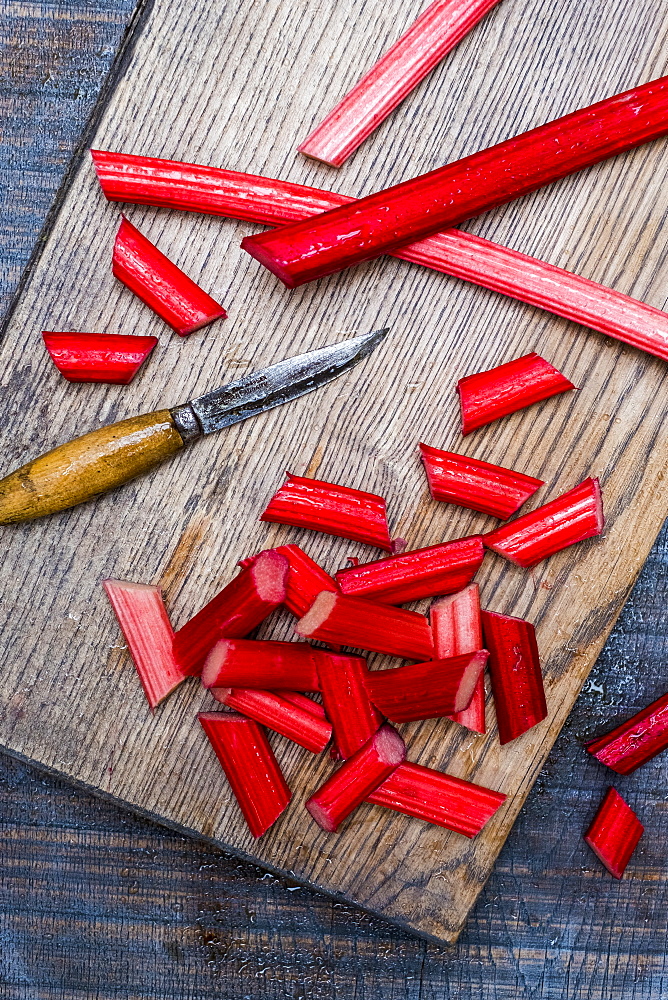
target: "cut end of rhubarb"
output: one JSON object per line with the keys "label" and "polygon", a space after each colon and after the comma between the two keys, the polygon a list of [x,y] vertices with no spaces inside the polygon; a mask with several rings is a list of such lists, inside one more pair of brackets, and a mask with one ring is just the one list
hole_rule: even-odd
{"label": "cut end of rhubarb", "polygon": [[397,766],[405,760],[406,752],[405,744],[401,736],[390,725],[383,725],[372,738],[373,744],[378,755],[379,760],[385,764]]}
{"label": "cut end of rhubarb", "polygon": [[226,704],[229,697],[233,689],[229,687],[212,687],[208,689],[216,701],[222,704]]}
{"label": "cut end of rhubarb", "polygon": [[279,604],[285,600],[287,579],[289,568],[289,563],[285,557],[274,550],[265,550],[256,557],[253,563],[251,571],[256,587],[258,596],[262,601]]}
{"label": "cut end of rhubarb", "polygon": [[306,615],[299,620],[295,626],[295,633],[301,636],[307,638],[317,631],[322,624],[328,619],[337,601],[337,595],[329,591],[323,591],[316,598]]}
{"label": "cut end of rhubarb", "polygon": [[294,288],[310,279],[307,278],[300,280],[296,280],[292,277],[289,267],[284,267],[279,259],[274,256],[271,252],[266,251],[257,236],[248,236],[243,238],[240,245],[242,249],[264,266],[278,278],[289,288]]}
{"label": "cut end of rhubarb", "polygon": [[462,712],[468,707],[472,699],[478,680],[484,669],[489,656],[488,650],[479,650],[473,654],[469,663],[462,677],[456,699],[455,712]]}
{"label": "cut end of rhubarb", "polygon": [[212,688],[218,675],[226,660],[230,644],[229,640],[223,639],[217,642],[212,648],[207,656],[202,669],[201,678],[202,683],[205,688]]}

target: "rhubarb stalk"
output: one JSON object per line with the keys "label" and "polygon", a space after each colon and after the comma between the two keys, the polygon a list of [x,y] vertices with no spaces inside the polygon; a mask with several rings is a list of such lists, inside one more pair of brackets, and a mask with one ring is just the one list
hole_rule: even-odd
{"label": "rhubarb stalk", "polygon": [[338,168],[420,82],[499,0],[435,0],[325,118],[297,149],[305,155]]}
{"label": "rhubarb stalk", "polygon": [[398,733],[391,726],[383,725],[362,748],[346,761],[305,804],[306,808],[321,827],[328,832],[335,832],[343,820],[359,806],[405,759],[405,745]]}
{"label": "rhubarb stalk", "polygon": [[368,674],[365,659],[357,657],[323,653],[319,656],[317,664],[324,709],[332,724],[338,759],[347,759],[365,745],[382,724],[382,718],[369,699],[365,685],[365,679]]}
{"label": "rhubarb stalk", "polygon": [[584,836],[585,841],[612,875],[617,879],[621,878],[636,847],[645,829],[635,813],[614,788],[610,787],[607,792],[592,823]]}
{"label": "rhubarb stalk", "polygon": [[198,718],[216,754],[253,836],[256,840],[271,826],[285,809],[291,800],[291,793],[262,728],[256,722],[235,713],[199,713]]}
{"label": "rhubarb stalk", "polygon": [[597,478],[588,478],[573,489],[550,502],[483,536],[484,545],[518,565],[527,568],[569,546],[602,533],[604,522],[600,486]]}
{"label": "rhubarb stalk", "polygon": [[[460,592],[443,598],[433,603],[430,609],[430,622],[434,639],[436,657],[440,659],[452,657],[474,652],[483,648],[482,630],[478,584],[471,584]],[[467,708],[448,716],[453,720],[475,732],[486,733],[484,673],[480,673],[471,700]]]}
{"label": "rhubarb stalk", "polygon": [[[668,360],[668,314],[645,303],[553,265],[461,230],[451,229],[393,252],[394,256],[476,284],[543,309]],[[244,173],[170,160],[91,150],[96,172],[105,196],[111,201],[136,203],[204,213],[273,225],[306,219],[340,205],[351,204],[355,199],[315,188]]]}
{"label": "rhubarb stalk", "polygon": [[44,331],[42,335],[46,349],[59,372],[70,382],[102,382],[112,384],[129,384],[158,342],[157,337],[149,336]]}
{"label": "rhubarb stalk", "polygon": [[181,336],[185,336],[207,325],[217,319],[226,317],[226,311],[132,225],[127,219],[123,217],[115,242],[113,254],[113,274]]}
{"label": "rhubarb stalk", "polygon": [[217,701],[280,734],[313,753],[321,753],[330,741],[332,734],[332,725],[326,720],[300,707],[280,696],[278,692],[240,688],[218,687],[210,690]]}
{"label": "rhubarb stalk", "polygon": [[489,655],[486,650],[479,650],[473,653],[409,665],[394,669],[369,672],[365,679],[366,690],[372,703],[391,721],[398,723],[448,716],[465,709],[470,702]]}
{"label": "rhubarb stalk", "polygon": [[466,586],[480,567],[484,554],[484,547],[480,536],[473,536],[442,544],[407,552],[400,555],[353,567],[337,572],[336,579],[343,594],[389,604],[399,604],[425,597],[452,593]]}
{"label": "rhubarb stalk", "polygon": [[284,556],[288,560],[289,568],[286,586],[285,606],[297,617],[302,617],[308,610],[319,593],[328,590],[337,593],[339,588],[334,580],[310,557],[296,543],[277,547],[276,551]]}
{"label": "rhubarb stalk", "polygon": [[174,656],[172,646],[174,633],[167,614],[159,587],[110,579],[102,583],[120,626],[149,704],[152,710],[186,678]]}
{"label": "rhubarb stalk", "polygon": [[668,694],[665,694],[640,712],[607,734],[589,742],[586,749],[602,763],[622,775],[629,774],[668,748]]}
{"label": "rhubarb stalk", "polygon": [[213,646],[205,660],[201,675],[202,682],[205,687],[244,687],[273,690],[280,689],[303,691],[319,691],[319,682],[316,662],[320,652],[306,643],[267,640],[221,639]]}
{"label": "rhubarb stalk", "polygon": [[367,801],[448,829],[470,838],[477,835],[506,799],[506,795],[415,763],[403,762],[377,789],[367,796]]}
{"label": "rhubarb stalk", "polygon": [[515,739],[547,717],[547,708],[534,626],[523,619],[482,611],[481,615],[485,645],[489,652],[489,665],[500,743],[505,744]]}

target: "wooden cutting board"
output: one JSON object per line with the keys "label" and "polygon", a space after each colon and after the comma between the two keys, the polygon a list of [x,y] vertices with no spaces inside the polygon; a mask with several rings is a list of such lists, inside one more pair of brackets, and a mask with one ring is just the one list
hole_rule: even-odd
{"label": "wooden cutting board", "polygon": [[[314,395],[201,441],[154,474],[70,513],[2,530],[0,742],[5,748],[167,824],[198,835],[444,943],[454,941],[666,515],[665,364],[574,324],[420,267],[385,258],[297,290],[287,291],[237,246],[251,225],[129,206],[127,216],[229,309],[229,319],[183,340],[174,335],[110,275],[111,251],[120,209],[104,203],[85,155],[65,193],[48,239],[11,318],[3,347],[3,473],[64,440],[124,416],[184,401],[254,368],[383,325],[392,333],[366,364]],[[388,500],[392,533],[415,547],[490,528],[493,520],[430,500],[417,454],[418,440],[519,469],[547,480],[535,502],[554,497],[589,475],[601,476],[607,519],[606,533],[525,572],[489,554],[480,577],[485,606],[536,622],[546,681],[550,719],[509,745],[499,749],[491,704],[485,738],[441,720],[402,727],[411,759],[504,791],[508,802],[474,842],[372,806],[361,807],[336,836],[318,830],[301,803],[331,770],[331,764],[275,738],[274,744],[295,797],[290,809],[259,843],[252,842],[194,714],[215,705],[192,681],[151,716],[99,583],[106,575],[162,584],[176,627],[228,582],[240,556],[295,540],[332,572],[350,555],[377,557],[362,546],[256,520],[287,469],[383,494]],[[415,17],[420,7],[395,0],[274,0],[174,5],[159,0],[148,12],[122,62],[91,142],[96,147],[210,163],[364,195],[666,72],[666,3],[647,0],[581,3],[576,0],[504,0],[339,172],[301,158],[293,150],[326,109]],[[668,270],[662,226],[668,207],[668,143],[662,140],[555,185],[472,223],[470,229],[664,307]],[[454,388],[457,378],[533,350],[548,358],[581,387],[461,439]],[[157,333],[162,342],[132,387],[69,385],[57,375],[40,344],[41,329]],[[289,638],[291,621],[278,615],[263,634]]]}

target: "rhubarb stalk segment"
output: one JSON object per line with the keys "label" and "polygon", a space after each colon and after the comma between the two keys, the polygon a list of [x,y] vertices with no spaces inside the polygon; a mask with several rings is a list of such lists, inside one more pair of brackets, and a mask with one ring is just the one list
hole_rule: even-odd
{"label": "rhubarb stalk segment", "polygon": [[543,485],[543,481],[505,468],[458,454],[440,450],[421,443],[419,447],[427,476],[430,492],[435,500],[447,502],[505,520],[513,514]]}
{"label": "rhubarb stalk segment", "polygon": [[272,498],[260,518],[261,521],[281,523],[323,532],[379,547],[391,552],[391,542],[388,530],[385,499],[377,495],[342,486],[288,474],[286,482]]}
{"label": "rhubarb stalk segment", "polygon": [[[392,252],[394,256],[476,284],[543,309],[668,360],[668,313],[546,262],[457,229],[451,229]],[[91,150],[96,172],[105,197],[111,201],[150,205],[223,216],[276,226],[310,217],[355,200],[349,197],[298,184],[235,171],[156,158]]]}
{"label": "rhubarb stalk segment", "polygon": [[251,832],[256,839],[266,832],[285,809],[291,800],[291,793],[261,726],[254,721],[236,713],[200,713],[198,718],[217,756]]}
{"label": "rhubarb stalk segment", "polygon": [[157,337],[149,336],[44,331],[42,335],[46,349],[59,372],[70,382],[102,382],[112,384],[129,384],[158,342]]}
{"label": "rhubarb stalk segment", "polygon": [[211,688],[212,695],[221,703],[282,735],[313,753],[321,753],[330,741],[332,734],[332,726],[327,720],[283,697],[278,692],[241,688],[220,688]]}
{"label": "rhubarb stalk segment", "polygon": [[326,213],[315,219],[290,224],[283,229],[244,238],[241,246],[289,287],[295,287],[432,235],[607,158],[668,133],[668,77],[663,77],[578,111],[435,170]]}
{"label": "rhubarb stalk segment", "polygon": [[502,745],[515,739],[547,717],[547,707],[534,626],[523,619],[482,611],[481,615],[485,645],[489,652],[489,666],[500,741]]}
{"label": "rhubarb stalk segment", "polygon": [[225,309],[212,298],[123,217],[115,242],[113,254],[113,274],[181,336],[185,336],[227,315]]}
{"label": "rhubarb stalk segment", "polygon": [[[473,583],[458,593],[443,598],[433,603],[430,609],[430,622],[434,639],[436,657],[440,659],[453,657],[474,652],[483,648],[482,627],[478,585]],[[484,673],[481,673],[477,681],[472,698],[468,706],[460,712],[453,713],[448,717],[475,732],[486,733]]]}
{"label": "rhubarb stalk segment", "polygon": [[335,743],[340,759],[347,759],[364,746],[382,724],[383,718],[371,702],[366,691],[365,682],[368,672],[365,659],[358,657],[329,654],[323,652],[318,658],[317,664],[324,709],[332,724]]}
{"label": "rhubarb stalk segment", "polygon": [[483,536],[484,545],[521,567],[528,568],[563,549],[591,537],[601,534],[604,526],[604,520],[600,487],[598,478],[588,478],[573,489],[550,502]]}
{"label": "rhubarb stalk segment", "polygon": [[204,663],[201,675],[203,685],[208,688],[219,687],[239,687],[275,690],[280,689],[303,691],[319,691],[317,662],[320,652],[306,643],[265,640],[220,639],[210,651]]}
{"label": "rhubarb stalk segment", "polygon": [[668,694],[665,694],[640,712],[612,731],[588,743],[587,750],[602,763],[620,774],[629,774],[668,748]]}
{"label": "rhubarb stalk segment", "polygon": [[398,723],[441,717],[464,710],[470,703],[479,678],[483,671],[489,655],[485,649],[473,653],[409,665],[394,669],[369,672],[364,682],[371,702],[391,721]]}
{"label": "rhubarb stalk segment", "polygon": [[592,823],[584,836],[585,841],[603,864],[615,878],[620,880],[644,831],[644,827],[635,813],[615,789],[611,787],[607,792]]}
{"label": "rhubarb stalk segment", "polygon": [[338,593],[339,588],[334,580],[310,557],[297,544],[290,544],[277,547],[276,551],[282,555],[288,560],[289,568],[286,586],[285,606],[297,617],[302,617],[308,610],[319,593],[327,590]]}
{"label": "rhubarb stalk segment", "polygon": [[338,168],[445,56],[499,0],[435,0],[325,118],[297,149],[305,155]]}

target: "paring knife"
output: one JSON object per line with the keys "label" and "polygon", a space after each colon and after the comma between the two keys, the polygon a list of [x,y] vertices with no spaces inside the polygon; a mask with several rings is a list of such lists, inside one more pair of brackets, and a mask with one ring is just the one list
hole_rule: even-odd
{"label": "paring knife", "polygon": [[29,520],[66,509],[121,485],[170,457],[191,441],[297,398],[332,381],[369,355],[389,331],[382,329],[285,360],[176,407],[134,417],[106,426],[59,446],[18,469],[0,481],[0,524]]}

